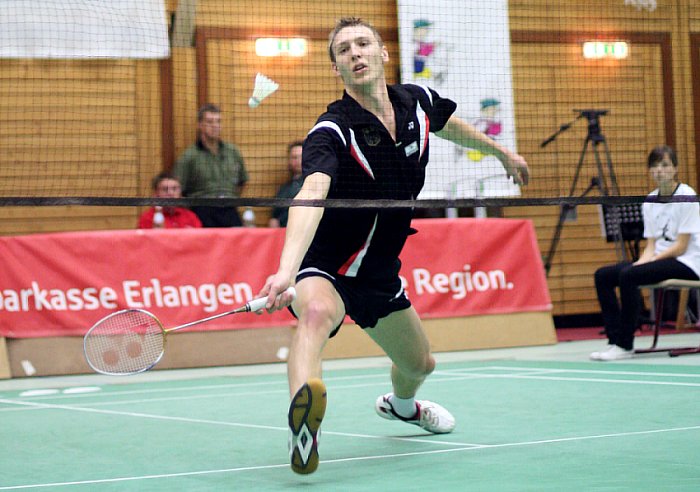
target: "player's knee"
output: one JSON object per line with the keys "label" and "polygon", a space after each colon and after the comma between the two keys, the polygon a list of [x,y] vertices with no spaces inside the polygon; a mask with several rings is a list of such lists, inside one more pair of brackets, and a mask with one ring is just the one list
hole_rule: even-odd
{"label": "player's knee", "polygon": [[312,330],[323,330],[328,332],[333,328],[335,328],[336,320],[336,311],[335,306],[322,300],[312,300],[304,306],[300,319],[301,322]]}

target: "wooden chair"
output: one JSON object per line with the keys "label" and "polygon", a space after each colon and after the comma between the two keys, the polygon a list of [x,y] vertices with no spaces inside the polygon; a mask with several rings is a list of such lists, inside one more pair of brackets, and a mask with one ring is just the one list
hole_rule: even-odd
{"label": "wooden chair", "polygon": [[[680,291],[677,315],[676,316],[676,330],[695,328],[695,324],[696,318],[688,308],[689,295],[691,290],[700,291],[700,285],[700,281],[685,280],[679,279],[669,279],[655,284],[640,286],[640,289],[648,289],[651,291],[652,307],[652,318],[654,321],[654,334],[652,343],[650,347],[646,349],[636,349],[634,353],[668,352],[671,357],[690,354],[696,354],[700,353],[700,344],[695,347],[681,347],[659,348],[657,346],[660,329],[663,323],[663,312],[665,292],[669,290],[676,290]],[[696,293],[696,301],[699,309],[695,312],[700,314],[700,292]],[[658,295],[653,295],[658,290]],[[687,323],[690,319],[691,323]]]}

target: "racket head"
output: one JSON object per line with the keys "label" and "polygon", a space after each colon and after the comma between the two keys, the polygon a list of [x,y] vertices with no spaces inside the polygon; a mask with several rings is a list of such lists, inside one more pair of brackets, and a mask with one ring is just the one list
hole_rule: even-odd
{"label": "racket head", "polygon": [[99,373],[107,375],[131,375],[147,371],[156,365],[161,359],[165,351],[166,332],[158,319],[152,314],[147,311],[138,309],[127,309],[110,314],[96,323],[85,335],[83,347],[86,360],[92,369]]}

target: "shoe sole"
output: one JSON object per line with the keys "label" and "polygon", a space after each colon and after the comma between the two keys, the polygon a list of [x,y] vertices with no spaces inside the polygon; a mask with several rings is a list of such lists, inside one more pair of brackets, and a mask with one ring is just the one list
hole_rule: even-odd
{"label": "shoe sole", "polygon": [[626,355],[622,356],[618,356],[611,358],[605,358],[601,357],[599,360],[605,362],[623,360],[628,360],[633,358],[633,356],[631,355]]}
{"label": "shoe sole", "polygon": [[319,462],[317,434],[324,416],[327,402],[325,384],[319,379],[311,379],[297,391],[291,402],[288,415],[288,424],[291,431],[296,438],[292,441],[292,445],[296,440],[296,445],[290,451],[290,462],[292,470],[299,474],[311,474],[318,468]]}

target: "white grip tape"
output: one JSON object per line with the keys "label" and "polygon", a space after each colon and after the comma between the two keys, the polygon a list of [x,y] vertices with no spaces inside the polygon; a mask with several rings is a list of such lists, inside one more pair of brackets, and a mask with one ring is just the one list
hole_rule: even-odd
{"label": "white grip tape", "polygon": [[[262,297],[260,298],[254,299],[248,302],[248,305],[251,312],[255,312],[265,308],[267,301],[267,297]],[[291,294],[293,301],[296,297],[296,291],[294,287],[290,287],[284,292]]]}

